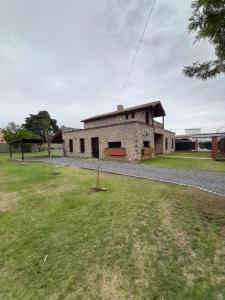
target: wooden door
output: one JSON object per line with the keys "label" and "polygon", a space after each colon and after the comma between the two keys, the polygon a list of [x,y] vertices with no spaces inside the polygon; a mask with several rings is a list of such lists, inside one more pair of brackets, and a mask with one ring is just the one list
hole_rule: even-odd
{"label": "wooden door", "polygon": [[99,139],[98,137],[94,137],[92,138],[91,139],[92,155],[93,158],[99,158]]}

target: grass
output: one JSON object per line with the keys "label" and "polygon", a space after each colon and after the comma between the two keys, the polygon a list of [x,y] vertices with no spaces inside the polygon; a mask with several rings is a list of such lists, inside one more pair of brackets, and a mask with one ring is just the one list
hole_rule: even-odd
{"label": "grass", "polygon": [[101,174],[101,185],[107,188],[107,192],[93,193],[89,192],[89,188],[95,184],[96,172],[66,167],[53,167],[60,171],[60,175],[52,176],[50,165],[42,163],[23,163],[7,160],[7,156],[0,154],[0,299],[151,299],[225,299],[225,274],[224,270],[225,252],[225,198],[193,189],[150,181],[106,174]]}
{"label": "grass", "polygon": [[[225,172],[225,162],[223,161],[216,161],[209,159],[202,159],[202,157],[206,157],[206,153],[195,153],[181,152],[174,152],[168,155],[169,156],[173,156],[175,157],[167,157],[167,155],[160,156],[150,159],[142,161],[142,163],[149,165],[155,165],[164,167],[175,168],[190,169],[206,171],[223,172]],[[189,156],[191,157],[189,158],[177,157],[174,156]],[[197,157],[195,156],[198,155],[199,159],[195,158],[191,158],[193,156]]]}
{"label": "grass", "polygon": [[172,151],[174,152],[167,154],[170,156],[178,156],[193,157],[211,158],[211,152],[202,152],[188,151],[190,152],[186,151]]}

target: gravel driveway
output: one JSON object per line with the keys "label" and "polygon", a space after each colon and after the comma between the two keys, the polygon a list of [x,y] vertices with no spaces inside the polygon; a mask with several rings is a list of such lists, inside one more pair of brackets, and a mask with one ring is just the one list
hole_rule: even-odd
{"label": "gravel driveway", "polygon": [[[151,166],[133,163],[125,163],[106,161],[100,161],[100,169],[103,171],[118,174],[131,176],[161,181],[196,187],[198,188],[205,189],[211,192],[217,193],[225,196],[225,173],[208,172],[195,170],[180,169]],[[59,164],[89,169],[97,169],[98,160],[88,159],[80,159],[61,157],[53,157],[52,162]],[[26,160],[33,161],[42,161],[49,162],[49,158],[45,157],[34,157],[30,158],[26,158]]]}

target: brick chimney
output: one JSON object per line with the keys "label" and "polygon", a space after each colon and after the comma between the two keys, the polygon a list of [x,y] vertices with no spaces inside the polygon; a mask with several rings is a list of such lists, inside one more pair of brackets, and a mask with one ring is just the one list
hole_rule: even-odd
{"label": "brick chimney", "polygon": [[124,110],[124,106],[120,104],[121,105],[117,105],[117,111],[120,111]]}

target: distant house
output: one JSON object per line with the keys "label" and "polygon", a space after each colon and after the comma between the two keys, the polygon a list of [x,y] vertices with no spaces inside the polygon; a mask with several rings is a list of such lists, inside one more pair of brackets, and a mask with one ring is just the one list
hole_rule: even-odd
{"label": "distant house", "polygon": [[2,144],[6,143],[5,139],[4,138],[4,134],[2,129],[0,129],[0,144]]}
{"label": "distant house", "polygon": [[4,138],[4,134],[2,129],[0,129],[0,153],[4,152],[8,152],[9,150],[9,146],[7,142],[6,142]]}
{"label": "distant house", "polygon": [[[122,105],[117,105],[117,110],[109,113],[94,116],[83,120],[84,125],[84,129],[78,129],[67,131],[63,131],[64,149],[65,155],[69,157],[92,158],[97,158],[130,161],[136,161],[151,156],[167,153],[175,149],[175,133],[164,129],[164,122],[165,112],[160,101],[156,101],[125,109]],[[157,117],[162,117],[161,123],[154,120]]]}

